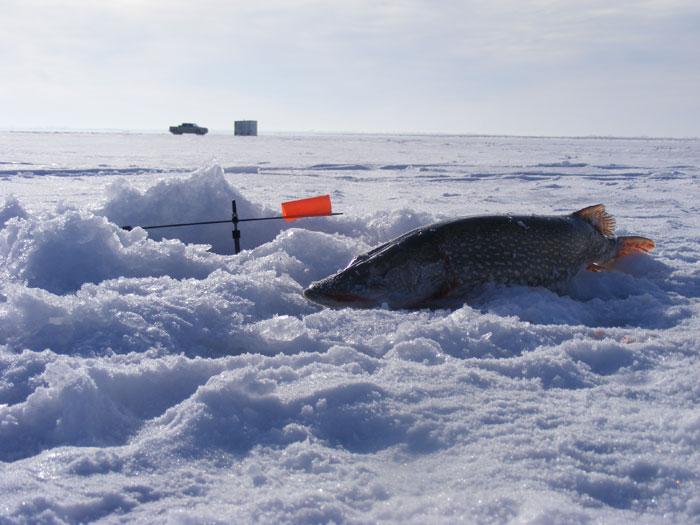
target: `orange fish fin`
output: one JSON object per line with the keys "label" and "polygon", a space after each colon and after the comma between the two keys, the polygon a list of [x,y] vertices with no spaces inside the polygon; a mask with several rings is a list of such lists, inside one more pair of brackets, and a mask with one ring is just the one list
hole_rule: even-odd
{"label": "orange fish fin", "polygon": [[587,207],[573,213],[572,215],[576,216],[590,223],[602,234],[609,237],[613,235],[615,224],[615,219],[605,211],[605,207],[602,203],[594,206]]}
{"label": "orange fish fin", "polygon": [[596,273],[603,272],[605,269],[605,267],[601,265],[595,263],[591,263],[584,269],[587,271],[595,272]]}
{"label": "orange fish fin", "polygon": [[615,260],[634,252],[639,252],[646,253],[652,250],[655,246],[655,242],[647,238],[636,236],[619,236],[617,239],[618,248],[613,258]]}

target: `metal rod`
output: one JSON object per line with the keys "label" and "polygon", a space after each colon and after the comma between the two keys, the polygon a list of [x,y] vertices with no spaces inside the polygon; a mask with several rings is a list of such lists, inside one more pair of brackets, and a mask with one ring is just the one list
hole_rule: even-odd
{"label": "metal rod", "polygon": [[238,231],[238,224],[239,220],[237,212],[236,201],[232,199],[232,218],[233,228],[232,235],[234,242],[235,254],[240,254],[240,238],[241,234],[239,229]]}
{"label": "metal rod", "polygon": [[[174,227],[192,226],[201,225],[232,223],[234,219],[227,219],[229,220],[209,221],[160,225],[148,226],[139,226],[143,229],[152,229]],[[285,216],[263,217],[259,218],[237,219],[237,222],[261,221],[265,220],[286,219],[294,219],[310,217],[315,217],[308,215],[300,215],[298,216]],[[121,228],[128,231],[132,230],[135,226],[122,226]],[[329,215],[335,216],[344,214],[341,212],[335,212]]]}
{"label": "metal rod", "polygon": [[[191,226],[200,225],[216,224],[225,223],[230,223],[233,221],[230,219],[226,220],[197,222],[188,223],[168,224],[164,225],[144,226],[139,226],[143,229],[153,229],[173,227]],[[129,230],[133,229],[135,227],[129,226],[123,226],[122,229]]]}
{"label": "metal rod", "polygon": [[[258,221],[266,220],[283,219],[294,219],[315,217],[330,216],[328,215],[299,215],[297,216],[283,216],[265,217],[257,218],[239,219],[239,222]],[[343,212],[336,212],[329,214],[333,216],[339,215],[343,215]]]}

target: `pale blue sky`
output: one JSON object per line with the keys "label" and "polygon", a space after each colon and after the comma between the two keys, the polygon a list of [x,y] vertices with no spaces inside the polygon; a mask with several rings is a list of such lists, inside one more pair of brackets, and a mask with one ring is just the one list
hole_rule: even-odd
{"label": "pale blue sky", "polygon": [[157,130],[182,121],[194,121],[213,130],[232,130],[234,120],[258,119],[261,131],[293,131],[419,132],[554,135],[700,136],[700,3],[696,0],[466,0],[349,1],[307,0],[102,0],[3,0],[0,39],[0,129],[55,128]]}

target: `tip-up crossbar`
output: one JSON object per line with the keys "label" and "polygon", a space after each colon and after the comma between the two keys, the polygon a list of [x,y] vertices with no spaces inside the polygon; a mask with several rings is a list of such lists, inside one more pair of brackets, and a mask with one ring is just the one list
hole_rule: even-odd
{"label": "tip-up crossbar", "polygon": [[[232,223],[233,227],[232,235],[236,254],[240,253],[240,231],[238,228],[238,222],[246,222],[284,219],[288,221],[306,217],[323,216],[331,216],[342,215],[342,213],[336,212],[330,212],[330,206],[322,213],[308,213],[297,215],[284,214],[280,216],[249,218],[239,218],[237,212],[236,201],[232,199],[232,215],[231,219],[223,220],[194,222],[144,226],[122,226],[122,230],[130,231],[135,227],[139,227],[146,230],[151,229],[167,228],[191,226]],[[285,207],[286,202],[283,206],[283,210],[288,210]],[[296,203],[301,201],[292,201]]]}

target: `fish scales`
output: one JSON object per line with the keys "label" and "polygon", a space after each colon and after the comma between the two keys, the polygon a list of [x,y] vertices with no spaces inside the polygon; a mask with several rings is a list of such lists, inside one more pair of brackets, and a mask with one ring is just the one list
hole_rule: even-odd
{"label": "fish scales", "polygon": [[583,228],[573,220],[557,217],[487,217],[463,219],[445,224],[435,230],[436,236],[435,241],[449,258],[452,277],[473,284],[482,284],[493,280],[503,284],[518,284],[532,286],[551,286],[580,270],[592,250],[600,251],[607,240],[601,236],[595,236],[590,228]]}
{"label": "fish scales", "polygon": [[342,271],[314,284],[304,292],[307,298],[326,306],[370,307],[384,305],[394,308],[415,308],[439,306],[443,304],[468,301],[479,287],[490,282],[507,285],[543,286],[560,292],[574,275],[587,266],[598,269],[618,257],[634,251],[649,251],[655,244],[644,237],[617,237],[613,236],[614,220],[606,213],[603,205],[595,205],[565,216],[480,216],[444,221],[413,230],[356,258]]}

